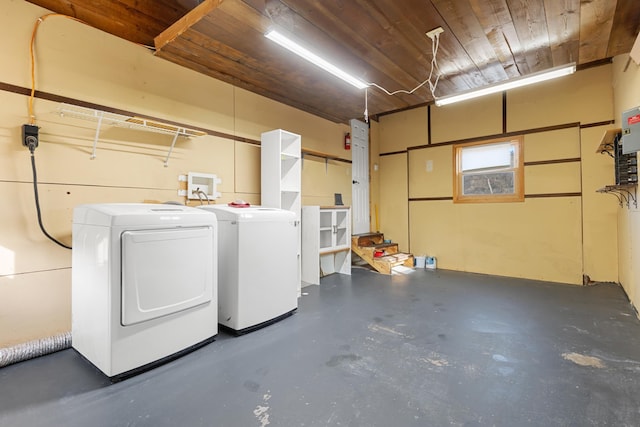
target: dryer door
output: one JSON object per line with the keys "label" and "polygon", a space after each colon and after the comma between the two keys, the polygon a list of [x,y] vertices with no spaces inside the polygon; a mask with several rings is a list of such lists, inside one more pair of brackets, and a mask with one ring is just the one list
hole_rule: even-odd
{"label": "dryer door", "polygon": [[121,240],[122,290],[121,322],[123,326],[131,325],[181,311],[211,301],[213,296],[214,274],[213,270],[214,244],[214,231],[212,227],[198,227],[157,230],[126,231],[122,233]]}

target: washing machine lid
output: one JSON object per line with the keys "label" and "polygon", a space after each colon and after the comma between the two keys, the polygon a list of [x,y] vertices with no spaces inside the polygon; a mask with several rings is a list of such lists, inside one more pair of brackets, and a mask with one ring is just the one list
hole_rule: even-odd
{"label": "washing machine lid", "polygon": [[214,213],[219,221],[293,221],[296,217],[295,213],[291,211],[273,208],[259,206],[243,207],[239,208],[222,205],[203,205],[198,207],[199,209]]}
{"label": "washing machine lid", "polygon": [[110,203],[106,204],[95,204],[79,205],[74,208],[73,219],[74,224],[105,226],[114,226],[118,225],[129,226],[144,226],[149,225],[163,227],[211,224],[216,224],[216,218],[209,213],[190,207],[177,205],[134,203]]}

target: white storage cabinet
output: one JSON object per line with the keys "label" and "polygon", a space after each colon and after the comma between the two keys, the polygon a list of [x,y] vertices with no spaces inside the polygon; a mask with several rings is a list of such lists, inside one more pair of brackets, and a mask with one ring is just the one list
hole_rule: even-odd
{"label": "white storage cabinet", "polygon": [[306,285],[319,284],[320,278],[332,273],[351,274],[351,227],[350,208],[343,206],[330,206],[326,207],[314,206],[303,206],[302,211],[302,282]]}

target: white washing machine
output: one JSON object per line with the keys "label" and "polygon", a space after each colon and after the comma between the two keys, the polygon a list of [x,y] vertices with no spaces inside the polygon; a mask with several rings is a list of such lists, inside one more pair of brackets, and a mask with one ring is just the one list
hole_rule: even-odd
{"label": "white washing machine", "polygon": [[112,379],[120,379],[153,367],[212,341],[218,331],[217,318],[217,225],[216,216],[198,209],[175,205],[133,204],[97,204],[76,206],[73,217],[72,283],[72,347]]}
{"label": "white washing machine", "polygon": [[198,207],[209,212],[214,212],[218,220],[219,233],[218,272],[219,300],[218,322],[223,326],[238,334],[249,332],[277,321],[290,315],[297,309],[298,268],[297,251],[298,222],[294,212],[272,208],[260,207],[236,207],[221,205],[206,205]]}

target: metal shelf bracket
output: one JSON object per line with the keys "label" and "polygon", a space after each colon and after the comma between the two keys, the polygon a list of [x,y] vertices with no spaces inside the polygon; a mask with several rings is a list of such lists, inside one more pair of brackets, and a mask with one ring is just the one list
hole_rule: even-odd
{"label": "metal shelf bracket", "polygon": [[621,207],[625,204],[627,205],[627,209],[631,207],[632,202],[635,208],[639,207],[638,206],[637,199],[637,185],[608,185],[604,187],[597,190],[596,191],[600,193],[607,194],[611,194],[615,196],[618,200]]}

